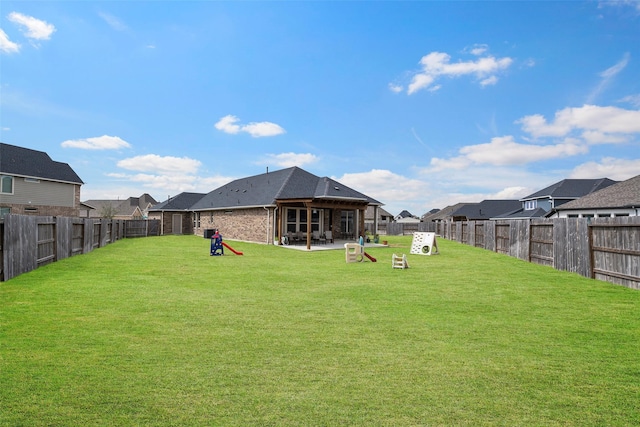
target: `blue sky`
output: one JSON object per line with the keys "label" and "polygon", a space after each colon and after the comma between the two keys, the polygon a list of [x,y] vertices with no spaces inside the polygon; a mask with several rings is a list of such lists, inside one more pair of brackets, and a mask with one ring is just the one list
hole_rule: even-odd
{"label": "blue sky", "polygon": [[640,2],[623,0],[543,2],[319,1],[246,2],[200,1],[72,1],[2,1],[0,8],[0,141],[47,152],[54,160],[69,163],[83,180],[82,199],[117,199],[149,193],[160,202],[183,191],[208,192],[232,180],[296,165],[319,176],[328,176],[381,201],[392,215],[406,209],[417,215],[458,202],[475,202],[487,199],[523,197],[563,178],[608,178],[622,180],[640,174]]}

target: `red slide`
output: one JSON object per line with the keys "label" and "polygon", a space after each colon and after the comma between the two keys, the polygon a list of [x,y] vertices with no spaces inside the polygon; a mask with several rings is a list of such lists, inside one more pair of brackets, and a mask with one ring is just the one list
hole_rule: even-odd
{"label": "red slide", "polygon": [[222,246],[223,244],[224,246],[235,254],[238,255],[243,255],[243,252],[238,251],[234,250],[234,249],[224,242],[222,242]]}
{"label": "red slide", "polygon": [[377,259],[368,254],[369,253],[364,252],[364,255],[373,262],[377,262]]}

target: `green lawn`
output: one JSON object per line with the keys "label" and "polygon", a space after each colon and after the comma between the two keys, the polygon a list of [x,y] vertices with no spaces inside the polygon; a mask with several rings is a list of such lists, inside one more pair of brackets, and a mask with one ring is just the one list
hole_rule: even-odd
{"label": "green lawn", "polygon": [[[389,237],[390,248],[368,249],[379,261],[346,265],[343,251],[304,252],[270,246],[226,241],[245,256],[209,257],[209,241],[189,235],[122,240],[92,253],[58,262],[0,284],[0,426],[149,425],[324,426],[485,425],[600,425],[640,425],[640,292],[540,266],[446,240],[439,240],[440,256],[409,255],[411,237]],[[391,269],[393,253],[407,253],[411,269]]]}

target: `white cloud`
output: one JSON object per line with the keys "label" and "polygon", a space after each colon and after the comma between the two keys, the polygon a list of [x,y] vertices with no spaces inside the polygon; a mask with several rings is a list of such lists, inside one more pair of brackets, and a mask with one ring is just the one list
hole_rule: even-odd
{"label": "white cloud", "polygon": [[7,53],[15,53],[19,52],[20,48],[19,44],[11,41],[5,32],[0,28],[0,51]]}
{"label": "white cloud", "polygon": [[171,175],[180,174],[192,174],[196,172],[202,164],[200,161],[186,157],[161,156],[152,154],[137,156],[121,160],[116,165],[124,169],[145,172],[154,172]]}
{"label": "white cloud", "polygon": [[[414,74],[408,87],[407,92],[409,95],[421,90],[425,90],[433,87],[436,80],[441,76],[448,77],[457,77],[467,75],[475,76],[482,86],[496,83],[498,79],[496,74],[506,69],[512,64],[513,60],[509,57],[499,58],[492,56],[486,56],[470,61],[460,61],[452,63],[450,54],[440,52],[432,52],[421,58],[420,62],[422,70]],[[476,56],[484,54],[488,48],[483,45],[471,49],[470,52]],[[390,86],[390,88],[400,87],[396,85]]]}
{"label": "white cloud", "polygon": [[371,171],[359,173],[351,173],[345,174],[341,177],[333,177],[338,181],[387,205],[386,209],[391,213],[396,214],[405,209],[411,210],[413,214],[420,215],[425,212],[415,211],[417,206],[422,206],[432,193],[431,184],[423,180],[409,178],[395,173],[388,170],[376,169],[372,169]]}
{"label": "white cloud", "polygon": [[472,55],[479,56],[483,54],[488,51],[488,45],[484,44],[477,44],[472,47],[467,49],[465,49],[465,51],[471,53]]}
{"label": "white cloud", "polygon": [[253,137],[261,137],[274,136],[279,135],[285,133],[284,129],[278,125],[274,123],[268,122],[252,122],[248,124],[241,127],[241,130],[248,133]]}
{"label": "white cloud", "polygon": [[531,189],[527,187],[521,186],[516,186],[512,187],[508,187],[501,190],[487,197],[487,199],[492,199],[496,200],[505,199],[519,199],[528,195],[531,194]]}
{"label": "white cloud", "polygon": [[602,79],[595,89],[591,92],[587,98],[587,104],[593,103],[597,98],[606,88],[615,77],[626,67],[630,59],[630,55],[627,51],[623,56],[621,60],[613,66],[600,73],[599,75]]}
{"label": "white cloud", "polygon": [[569,178],[582,179],[592,179],[606,177],[616,180],[625,180],[638,175],[640,172],[640,159],[622,159],[607,157],[598,162],[590,162],[584,163],[574,168],[569,175]]}
{"label": "white cloud", "polygon": [[26,37],[35,40],[49,40],[52,33],[56,31],[55,26],[46,22],[27,15],[16,12],[11,12],[8,16],[9,20],[24,27],[23,31]]}
{"label": "white cloud", "polygon": [[389,85],[388,85],[390,90],[395,93],[399,93],[403,91],[403,89],[404,89],[402,85],[395,84],[393,83],[389,83]]}
{"label": "white cloud", "polygon": [[593,105],[586,105],[576,108],[566,108],[556,112],[554,122],[548,123],[544,117],[538,114],[524,117],[515,122],[522,124],[522,129],[535,137],[556,137],[567,136],[574,130],[585,132],[590,131],[600,132],[602,134],[629,134],[640,133],[640,110],[628,110],[610,106],[604,107]]}
{"label": "white cloud", "polygon": [[640,1],[636,0],[602,0],[598,3],[600,7],[605,6],[627,6],[634,7],[639,13],[640,11]]}
{"label": "white cloud", "polygon": [[633,94],[635,95],[630,95],[626,96],[619,100],[619,102],[629,103],[630,104],[636,107],[640,108],[640,94]]}
{"label": "white cloud", "polygon": [[498,81],[498,80],[497,76],[494,75],[480,81],[480,85],[484,87],[485,86],[491,85],[495,85]]}
{"label": "white cloud", "polygon": [[520,165],[545,160],[571,156],[588,152],[588,148],[576,143],[572,140],[567,140],[561,143],[550,145],[537,145],[523,144],[515,142],[512,136],[493,137],[489,143],[465,146],[458,151],[460,155],[449,159],[432,158],[430,168],[434,171],[443,171],[449,169],[462,170],[472,165],[492,165],[496,166],[513,165]]}
{"label": "white cloud", "polygon": [[103,136],[72,140],[67,140],[61,143],[61,146],[67,148],[75,148],[91,150],[111,150],[125,148],[131,148],[130,144],[119,137],[104,135]]}
{"label": "white cloud", "polygon": [[117,31],[125,31],[127,30],[127,26],[120,19],[115,16],[105,12],[98,12],[99,16],[112,28]]}
{"label": "white cloud", "polygon": [[286,132],[281,126],[271,122],[252,122],[246,125],[238,125],[237,123],[240,119],[233,115],[228,115],[223,117],[214,125],[216,129],[231,134],[236,134],[240,132],[244,132],[248,133],[254,138],[280,135]]}
{"label": "white cloud", "polygon": [[314,163],[318,161],[318,157],[312,154],[308,153],[299,153],[287,152],[289,153],[271,154],[267,155],[265,159],[259,162],[259,164],[270,165],[274,165],[285,168],[288,167],[297,166],[302,167],[302,166]]}
{"label": "white cloud", "polygon": [[428,88],[435,80],[433,76],[425,74],[418,74],[413,77],[411,82],[408,87],[408,94],[412,94],[422,89]]}
{"label": "white cloud", "polygon": [[[119,173],[110,173],[105,175],[113,179],[108,185],[101,189],[94,188],[90,184],[83,186],[83,199],[114,199],[118,198],[123,199],[141,192],[139,186],[142,186],[148,193],[160,193],[160,198],[155,197],[159,200],[165,200],[166,196],[176,195],[182,192],[194,192],[207,193],[237,178],[234,177],[227,177],[218,175],[209,177],[202,177],[187,173],[181,174],[176,173],[168,174],[139,173],[135,174]],[[119,185],[118,182],[126,183],[126,186]]]}
{"label": "white cloud", "polygon": [[222,118],[215,124],[215,128],[229,134],[237,134],[240,130],[240,126],[235,123],[240,119],[235,116],[231,115],[227,115]]}

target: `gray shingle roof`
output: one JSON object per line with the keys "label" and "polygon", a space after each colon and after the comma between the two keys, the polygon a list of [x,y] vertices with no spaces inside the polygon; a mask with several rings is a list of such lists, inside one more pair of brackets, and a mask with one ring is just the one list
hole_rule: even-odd
{"label": "gray shingle roof", "polygon": [[557,199],[575,199],[607,187],[618,182],[607,178],[602,178],[598,179],[564,179],[519,200],[523,201],[549,197]]}
{"label": "gray shingle roof", "polygon": [[3,143],[0,143],[0,173],[2,174],[42,179],[77,184],[83,184],[83,182],[68,164],[52,160],[47,153]]}
{"label": "gray shingle roof", "polygon": [[517,210],[494,216],[490,219],[523,219],[542,218],[548,213],[545,209],[541,208],[529,209],[519,208]]}
{"label": "gray shingle roof", "polygon": [[416,217],[407,210],[404,210],[400,212],[397,217],[404,218],[414,218]]}
{"label": "gray shingle roof", "polygon": [[172,197],[171,197],[166,201],[157,204],[148,210],[150,211],[182,211],[187,210],[205,196],[207,194],[203,193],[184,192]]}
{"label": "gray shingle roof", "polygon": [[432,214],[423,217],[423,221],[427,222],[430,221],[446,220],[450,218],[452,213],[460,208],[465,205],[470,204],[475,204],[473,203],[456,203],[458,204],[448,206]]}
{"label": "gray shingle roof", "polygon": [[113,200],[99,199],[87,200],[83,202],[85,204],[96,209],[99,213],[106,208],[115,210],[116,215],[120,215],[129,216],[135,213],[136,209],[140,209],[141,212],[146,209],[149,203],[153,204],[157,203],[153,197],[146,193],[139,197],[132,197],[122,200]]}
{"label": "gray shingle roof", "polygon": [[564,204],[556,208],[556,210],[602,208],[621,208],[636,207],[640,206],[640,174],[625,181],[619,182],[605,188]]}
{"label": "gray shingle roof", "polygon": [[210,192],[193,205],[190,209],[197,210],[235,208],[240,208],[275,205],[277,200],[306,199],[323,199],[336,200],[343,199],[365,201],[371,204],[381,204],[381,203],[328,177],[320,178],[298,167],[289,168],[235,180]]}
{"label": "gray shingle roof", "polygon": [[458,217],[464,217],[468,220],[487,220],[496,216],[512,212],[521,208],[522,204],[519,200],[483,200],[482,202],[474,204],[468,204],[463,206],[452,213],[451,216]]}

